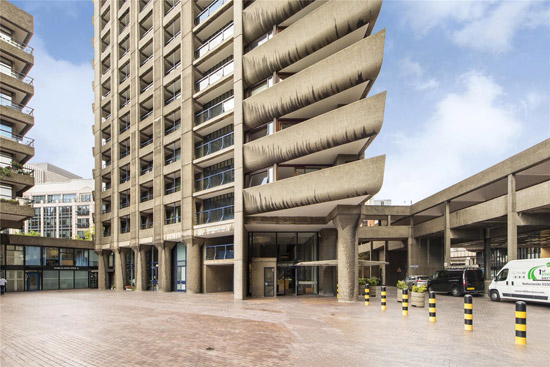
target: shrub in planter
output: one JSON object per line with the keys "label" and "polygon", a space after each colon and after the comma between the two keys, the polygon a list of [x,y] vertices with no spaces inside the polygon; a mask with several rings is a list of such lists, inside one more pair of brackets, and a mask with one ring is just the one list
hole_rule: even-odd
{"label": "shrub in planter", "polygon": [[365,289],[367,281],[367,279],[365,278],[360,278],[358,279],[359,289],[359,293],[360,295],[364,295],[365,293]]}
{"label": "shrub in planter", "polygon": [[370,297],[376,297],[376,286],[379,284],[380,280],[381,279],[374,277],[369,277],[371,278],[367,278],[366,281],[368,283],[369,287],[369,293]]}
{"label": "shrub in planter", "polygon": [[422,308],[426,307],[425,306],[425,295],[427,288],[426,286],[421,286],[419,287],[415,285],[414,284],[412,288],[411,301],[411,305],[415,307]]}
{"label": "shrub in planter", "polygon": [[398,281],[396,287],[397,285],[397,302],[402,302],[402,293],[403,289],[407,289],[408,287],[407,283],[403,281]]}

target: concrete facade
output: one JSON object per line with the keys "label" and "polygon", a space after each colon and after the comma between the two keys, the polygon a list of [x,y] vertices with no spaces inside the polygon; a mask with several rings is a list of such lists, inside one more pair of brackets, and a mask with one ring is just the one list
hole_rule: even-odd
{"label": "concrete facade", "polygon": [[21,228],[24,220],[33,216],[34,212],[29,203],[22,199],[23,193],[34,185],[34,173],[32,169],[27,168],[23,165],[34,156],[34,140],[25,135],[34,124],[34,110],[26,105],[34,94],[33,79],[28,74],[34,63],[33,49],[28,44],[34,32],[34,17],[7,1],[1,1],[0,6],[0,149],[0,230],[8,228]]}
{"label": "concrete facade", "polygon": [[[131,1],[95,0],[94,5],[94,129],[96,250],[100,253],[99,272],[106,271],[100,258],[114,254],[115,289],[136,283],[136,289],[183,290],[194,293],[232,290],[236,299],[263,294],[264,274],[252,269],[269,259],[274,268],[274,296],[285,294],[335,293],[337,279],[346,285],[340,301],[352,300],[357,294],[356,228],[361,214],[357,206],[378,192],[382,184],[385,156],[365,159],[365,150],[380,131],[384,117],[385,93],[366,98],[382,66],[385,30],[371,35],[382,1],[244,1],[228,0],[206,1]],[[106,275],[100,275],[99,288],[107,287]],[[353,207],[352,220],[344,209]]]}

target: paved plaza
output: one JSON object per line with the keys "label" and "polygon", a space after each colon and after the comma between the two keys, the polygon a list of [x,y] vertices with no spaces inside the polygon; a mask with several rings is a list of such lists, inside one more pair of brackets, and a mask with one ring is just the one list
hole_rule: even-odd
{"label": "paved plaza", "polygon": [[380,311],[379,294],[367,308],[361,302],[338,304],[335,298],[311,297],[282,297],[274,299],[235,301],[230,293],[193,295],[177,293],[125,292],[86,290],[78,291],[48,291],[32,293],[9,293],[1,298],[1,366],[293,366],[486,366],[549,366],[548,343],[550,339],[550,307],[528,304],[528,322],[527,346],[515,346],[514,341],[514,302],[493,303],[485,297],[474,297],[474,332],[463,331],[462,299],[438,294],[437,323],[428,323],[428,309],[411,308],[408,317],[401,316],[401,305],[395,301],[395,288],[389,288],[387,312]]}

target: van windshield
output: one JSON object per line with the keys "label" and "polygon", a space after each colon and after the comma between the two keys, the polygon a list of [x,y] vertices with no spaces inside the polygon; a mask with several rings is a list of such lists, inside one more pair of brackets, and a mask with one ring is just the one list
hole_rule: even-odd
{"label": "van windshield", "polygon": [[481,270],[466,270],[465,273],[465,279],[471,282],[475,282],[483,280],[483,274]]}

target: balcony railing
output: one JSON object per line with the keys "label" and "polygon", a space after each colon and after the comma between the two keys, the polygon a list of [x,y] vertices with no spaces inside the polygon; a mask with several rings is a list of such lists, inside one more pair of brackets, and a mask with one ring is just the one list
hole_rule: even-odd
{"label": "balcony railing", "polygon": [[14,134],[10,131],[8,130],[0,129],[0,137],[8,138],[8,139],[16,141],[16,142],[30,147],[34,147],[34,139],[29,138],[24,136]]}
{"label": "balcony railing", "polygon": [[212,140],[199,146],[195,147],[195,158],[200,158],[207,155],[211,154],[226,148],[234,144],[234,134],[235,133],[231,132],[227,134]]}
{"label": "balcony railing", "polygon": [[127,100],[123,102],[120,104],[120,108],[122,108],[128,104],[130,103],[130,99],[127,99]]}
{"label": "balcony railing", "polygon": [[176,217],[172,217],[166,218],[165,223],[165,224],[169,224],[180,223],[181,221],[181,217],[179,216],[174,216]]}
{"label": "balcony railing", "polygon": [[0,106],[5,106],[16,110],[28,115],[33,116],[33,113],[34,109],[24,105],[14,103],[9,99],[2,97],[0,97]]}
{"label": "balcony railing", "polygon": [[198,179],[195,182],[195,190],[200,191],[204,190],[223,185],[229,183],[234,182],[234,168],[232,168],[227,170]]}
{"label": "balcony railing", "polygon": [[231,110],[234,108],[234,95],[225,100],[216,104],[212,106],[207,109],[195,114],[195,125],[199,125],[206,122],[211,119]]}
{"label": "balcony railing", "polygon": [[165,165],[168,165],[175,162],[180,160],[181,156],[180,155],[176,155],[171,157],[170,157],[165,160]]}
{"label": "balcony railing", "polygon": [[2,34],[0,37],[1,40],[14,46],[22,50],[27,53],[31,54],[32,55],[34,50],[33,48],[29,46],[14,40],[10,37]]}
{"label": "balcony railing", "polygon": [[19,197],[13,198],[11,196],[3,195],[0,194],[0,201],[1,203],[12,204],[22,206],[32,206],[32,200],[28,198],[23,198]]}
{"label": "balcony railing", "polygon": [[130,129],[130,124],[129,124],[125,126],[120,129],[119,133],[121,134]]}
{"label": "balcony railing", "polygon": [[209,39],[205,43],[195,50],[195,60],[205,55],[210,51],[220,44],[225,40],[233,36],[234,26],[233,28],[233,23],[231,23]]}
{"label": "balcony railing", "polygon": [[150,138],[140,144],[140,148],[142,148],[152,143],[153,141],[153,137]]}
{"label": "balcony railing", "polygon": [[121,84],[125,81],[130,77],[130,74],[127,74],[122,77],[119,83],[120,84]]}
{"label": "balcony railing", "polygon": [[34,177],[34,170],[30,168],[24,167],[20,165],[14,164],[0,164],[0,177],[3,176],[9,176],[12,174],[18,174],[27,176]]}
{"label": "balcony railing", "polygon": [[171,7],[164,12],[164,15],[166,15],[179,4],[180,4],[180,0],[177,0]]}
{"label": "balcony railing", "polygon": [[128,200],[129,201],[121,202],[120,205],[120,209],[122,209],[130,206],[130,201]]}
{"label": "balcony railing", "polygon": [[172,42],[175,39],[181,34],[181,31],[176,32],[171,38],[170,38],[165,42],[165,46]]}
{"label": "balcony railing", "polygon": [[153,55],[152,54],[149,56],[140,63],[140,66],[142,66],[146,63],[151,59],[152,59]]}
{"label": "balcony railing", "polygon": [[198,92],[215,83],[220,80],[224,77],[233,73],[234,69],[234,61],[232,60],[227,63],[212,72],[208,75],[201,79],[195,83],[195,92]]}
{"label": "balcony railing", "polygon": [[102,214],[106,214],[111,212],[111,208],[106,208],[102,209]]}
{"label": "balcony railing", "polygon": [[152,25],[146,32],[141,35],[140,39],[142,39],[153,30],[153,29]]}
{"label": "balcony railing", "polygon": [[234,244],[224,244],[222,245],[218,245],[206,246],[206,251],[205,260],[213,260],[234,259]]}
{"label": "balcony railing", "polygon": [[195,16],[194,24],[197,25],[201,24],[204,21],[212,14],[224,4],[228,2],[230,0],[217,0],[208,5],[196,18]]}
{"label": "balcony railing", "polygon": [[130,150],[126,150],[128,151],[121,152],[119,158],[120,159],[121,159],[129,155],[130,154]]}
{"label": "balcony railing", "polygon": [[151,111],[148,111],[140,116],[140,120],[142,121],[146,119],[148,117],[153,113],[153,109],[149,110]]}
{"label": "balcony railing", "polygon": [[6,75],[11,76],[27,84],[32,85],[34,80],[32,77],[27,76],[24,74],[9,70],[1,69],[0,70],[1,73]]}
{"label": "balcony railing", "polygon": [[171,73],[173,71],[178,67],[181,65],[181,61],[179,61],[176,63],[165,72],[165,75],[167,75]]}
{"label": "balcony railing", "polygon": [[120,184],[122,184],[126,182],[130,181],[130,177],[128,174],[127,176],[121,177],[120,180]]}
{"label": "balcony railing", "polygon": [[197,224],[205,224],[217,222],[227,220],[234,219],[234,205],[233,205],[202,211],[196,213],[197,217]]}
{"label": "balcony railing", "polygon": [[176,100],[181,98],[181,92],[179,92],[179,93],[171,97],[166,100],[165,101],[165,106]]}
{"label": "balcony railing", "polygon": [[165,195],[168,195],[172,193],[179,192],[181,190],[181,186],[179,185],[176,186],[167,188],[166,190],[165,188]]}
{"label": "balcony railing", "polygon": [[121,234],[130,232],[130,227],[128,226],[123,226],[120,228],[120,232]]}
{"label": "balcony railing", "polygon": [[140,93],[144,93],[145,92],[153,86],[153,82],[150,83],[140,90]]}
{"label": "balcony railing", "polygon": [[141,223],[141,229],[148,229],[153,227],[153,222],[144,222],[146,223]]}
{"label": "balcony railing", "polygon": [[142,195],[140,198],[140,202],[145,202],[150,200],[153,199],[153,193],[149,193],[145,195]]}
{"label": "balcony railing", "polygon": [[102,168],[105,168],[111,165],[111,161],[104,161],[102,164]]}
{"label": "balcony railing", "polygon": [[177,130],[181,127],[181,123],[176,123],[178,124],[175,124],[171,127],[165,130],[165,135],[168,135],[173,132]]}
{"label": "balcony railing", "polygon": [[109,138],[103,138],[102,141],[102,146],[104,146],[111,141],[111,137],[107,137]]}
{"label": "balcony railing", "polygon": [[111,231],[104,231],[103,234],[104,237],[110,237],[111,235]]}
{"label": "balcony railing", "polygon": [[143,175],[145,174],[153,171],[153,165],[151,164],[152,165],[142,168],[140,172],[142,176]]}
{"label": "balcony railing", "polygon": [[[111,189],[111,184],[106,184],[108,185],[104,185],[102,188],[102,191],[106,191],[110,189]],[[105,168],[104,166],[103,168]]]}

